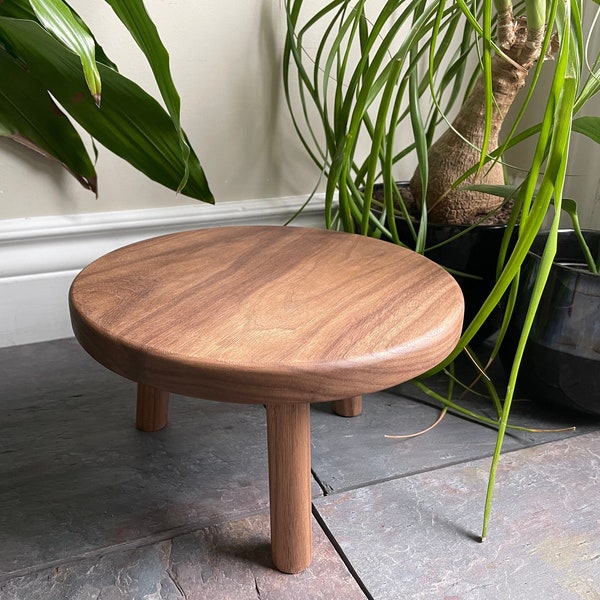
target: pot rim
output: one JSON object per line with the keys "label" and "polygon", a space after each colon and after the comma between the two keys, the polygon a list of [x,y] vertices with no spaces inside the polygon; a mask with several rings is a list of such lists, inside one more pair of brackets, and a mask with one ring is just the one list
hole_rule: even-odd
{"label": "pot rim", "polygon": [[[553,267],[564,269],[571,272],[576,273],[582,276],[588,276],[596,278],[600,276],[582,268],[569,266],[560,262],[560,258],[555,258],[553,261]],[[534,240],[533,244],[546,238],[550,232],[548,229],[539,231]],[[562,228],[558,230],[558,237],[564,236],[570,234],[574,236],[575,232],[573,228]],[[584,236],[588,235],[600,237],[600,230],[592,229],[581,229],[582,233]],[[542,259],[542,253],[531,248],[530,249],[527,254],[538,260]],[[584,266],[585,262],[582,255],[582,266]]]}

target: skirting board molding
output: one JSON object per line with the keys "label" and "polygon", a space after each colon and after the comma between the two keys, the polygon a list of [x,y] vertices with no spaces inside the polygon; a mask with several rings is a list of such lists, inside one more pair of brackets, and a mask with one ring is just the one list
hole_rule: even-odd
{"label": "skirting board molding", "polygon": [[[57,339],[72,336],[67,304],[67,295],[70,284],[81,268],[107,252],[122,246],[154,236],[191,229],[232,225],[248,225],[257,224],[282,225],[289,221],[306,202],[306,197],[283,198],[228,202],[213,206],[201,204],[151,209],[0,220],[0,347]],[[310,203],[292,222],[293,226],[323,227],[324,198],[314,196]]]}

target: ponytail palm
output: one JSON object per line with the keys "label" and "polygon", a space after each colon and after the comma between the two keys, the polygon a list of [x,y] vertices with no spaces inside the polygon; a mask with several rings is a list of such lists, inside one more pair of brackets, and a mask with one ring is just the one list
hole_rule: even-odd
{"label": "ponytail palm", "polygon": [[[468,225],[503,222],[509,226],[498,262],[497,283],[479,312],[467,326],[457,348],[437,370],[451,371],[452,362],[463,352],[473,355],[468,345],[497,305],[505,306],[504,322],[491,358],[496,356],[510,317],[522,262],[554,204],[554,216],[535,290],[507,385],[502,390],[493,380],[486,384],[497,411],[498,441],[492,466],[482,538],[487,532],[494,481],[522,355],[555,251],[571,136],[582,133],[600,144],[600,118],[580,115],[587,101],[600,90],[600,57],[588,51],[599,32],[596,23],[597,5],[591,0],[529,0],[521,2],[482,0],[334,0],[310,11],[310,0],[285,0],[288,29],[284,59],[284,78],[287,96],[298,135],[326,180],[327,225],[400,242],[394,218],[398,213],[415,220],[414,235],[417,251],[425,251],[425,231],[429,222]],[[535,145],[521,166],[512,169],[507,160],[525,140]],[[446,405],[472,416],[454,401],[452,384],[446,397],[434,394],[421,380],[416,384]],[[375,183],[382,183],[383,193],[375,212],[373,208]],[[402,190],[395,181],[409,180],[408,190]],[[510,251],[508,241],[513,232],[517,242]],[[485,363],[476,360],[481,371],[486,369]],[[564,206],[573,212],[570,200]]]}
{"label": "ponytail palm", "polygon": [[168,54],[141,0],[106,0],[146,56],[156,80],[165,108],[135,83],[121,74],[96,42],[90,29],[64,0],[11,0],[0,4],[0,69],[3,75],[0,85],[0,134],[61,163],[86,188],[97,193],[97,176],[91,159],[78,133],[67,116],[71,117],[96,140],[152,179],[187,196],[209,202],[214,201],[202,169],[180,124],[180,99],[171,77]]}

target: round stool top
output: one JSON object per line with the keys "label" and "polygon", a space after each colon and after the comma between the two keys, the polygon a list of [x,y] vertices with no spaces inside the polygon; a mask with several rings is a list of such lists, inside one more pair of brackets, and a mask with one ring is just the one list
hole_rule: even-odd
{"label": "round stool top", "polygon": [[201,398],[247,403],[324,401],[360,395],[401,383],[435,366],[449,354],[460,336],[463,313],[463,297],[454,279],[436,264],[413,252],[390,243],[346,233],[296,227],[246,226],[196,230],[153,238],[113,251],[90,264],[77,276],[70,290],[71,319],[76,337],[91,356],[110,369],[130,379],[168,391]]}

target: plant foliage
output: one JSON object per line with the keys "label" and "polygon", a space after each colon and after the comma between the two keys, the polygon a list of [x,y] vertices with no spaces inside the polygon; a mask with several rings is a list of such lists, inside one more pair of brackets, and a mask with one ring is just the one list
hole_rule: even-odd
{"label": "plant foliage", "polygon": [[97,175],[92,161],[70,117],[96,140],[153,180],[187,196],[208,202],[214,201],[201,166],[180,124],[180,99],[171,77],[168,54],[141,0],[106,0],[135,40],[148,60],[167,110],[133,81],[122,75],[97,43],[90,29],[64,0],[13,0],[0,3],[0,69],[4,75],[0,87],[0,134],[27,146],[48,157],[57,160],[77,178],[83,186],[97,193]]}
{"label": "plant foliage", "polygon": [[[507,384],[501,389],[485,375],[486,385],[497,412],[498,440],[491,468],[482,537],[486,537],[496,472],[523,352],[555,252],[571,137],[580,133],[599,143],[600,117],[581,115],[584,105],[600,90],[600,56],[590,56],[591,42],[598,36],[597,17],[584,19],[583,11],[598,11],[593,4],[577,0],[529,0],[513,4],[508,0],[381,0],[332,0],[316,9],[306,0],[286,0],[287,35],[284,57],[285,94],[300,139],[326,181],[326,226],[386,239],[402,245],[393,218],[400,212],[412,226],[417,251],[424,252],[429,210],[425,196],[421,198],[420,219],[414,223],[396,181],[410,178],[406,165],[418,164],[416,175],[425,191],[439,166],[430,161],[430,149],[442,131],[453,127],[453,118],[478,81],[483,81],[482,142],[476,149],[476,158],[452,181],[451,189],[466,187],[468,177],[486,172],[497,162],[506,166],[507,152],[527,140],[535,144],[529,163],[509,185],[491,187],[468,183],[468,187],[511,200],[512,207],[499,260],[495,288],[466,329],[454,352],[433,373],[445,370],[453,381],[453,363],[463,352],[470,356],[484,375],[503,342],[517,290],[521,265],[548,216],[554,214],[537,282]],[[539,60],[532,61],[527,86],[522,89],[520,107],[514,109],[511,124],[504,126],[498,147],[491,145],[494,112],[498,105],[491,61],[514,62],[505,33],[507,23],[520,23],[527,27],[527,45],[538,44]],[[496,307],[504,307],[504,319],[489,363],[478,361],[469,345]],[[416,384],[450,408],[474,417],[452,399],[452,384],[446,397],[427,389],[424,376]],[[383,184],[383,201],[373,210],[375,183]],[[523,118],[533,112],[541,118],[537,124],[525,128]],[[547,90],[539,84],[543,73],[550,81]],[[575,204],[566,200],[565,205],[571,215]],[[517,238],[513,248],[508,242],[513,235]]]}

